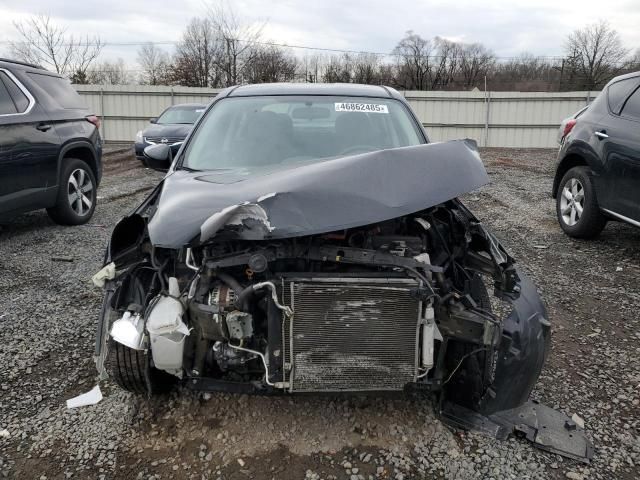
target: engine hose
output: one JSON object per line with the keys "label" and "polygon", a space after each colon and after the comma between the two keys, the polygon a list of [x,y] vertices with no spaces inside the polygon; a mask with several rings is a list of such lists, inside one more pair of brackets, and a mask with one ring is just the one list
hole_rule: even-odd
{"label": "engine hose", "polygon": [[236,295],[235,304],[238,309],[242,311],[247,311],[249,303],[249,300],[255,296],[256,290],[254,289],[254,285],[251,285],[241,290],[241,292]]}
{"label": "engine hose", "polygon": [[215,274],[221,281],[227,285],[236,293],[237,299],[245,290],[235,278],[228,274],[220,271],[216,271]]}
{"label": "engine hose", "polygon": [[155,246],[152,247],[150,258],[152,266],[156,271],[159,279],[162,291],[167,291],[167,283],[163,273],[164,269],[167,265],[169,261],[168,257],[162,265],[157,265],[157,260],[155,256]]}
{"label": "engine hose", "polygon": [[278,299],[275,285],[270,281],[253,284],[246,288],[237,296],[235,301],[236,307],[242,311],[247,311],[248,305],[248,301],[260,290],[267,288],[271,291],[271,297],[276,307],[283,311],[288,318],[294,314],[290,307],[281,304]]}

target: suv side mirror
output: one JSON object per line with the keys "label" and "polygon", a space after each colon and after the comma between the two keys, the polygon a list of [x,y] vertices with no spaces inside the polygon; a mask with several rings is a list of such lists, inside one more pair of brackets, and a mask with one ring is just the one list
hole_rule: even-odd
{"label": "suv side mirror", "polygon": [[156,124],[157,122],[157,117],[153,117],[151,118],[150,118],[149,122],[152,124]]}
{"label": "suv side mirror", "polygon": [[170,167],[173,159],[172,157],[171,146],[164,144],[158,144],[154,145],[150,145],[144,149],[144,156],[148,167],[160,171],[166,172]]}

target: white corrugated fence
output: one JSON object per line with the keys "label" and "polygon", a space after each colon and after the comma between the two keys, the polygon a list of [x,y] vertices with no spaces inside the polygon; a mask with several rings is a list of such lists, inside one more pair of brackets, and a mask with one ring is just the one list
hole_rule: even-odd
{"label": "white corrugated fence", "polygon": [[[531,148],[545,147],[550,148],[557,146],[556,137],[561,120],[581,108],[595,97],[598,92],[501,92],[407,91],[403,93],[425,127],[432,142],[462,138],[474,138],[480,146]],[[207,103],[213,99],[219,90],[207,88],[132,85],[122,86],[76,85],[77,90],[94,112],[102,118],[102,137],[109,142],[132,142],[136,132],[148,125],[149,118],[156,116],[167,107],[173,104],[196,102]]]}

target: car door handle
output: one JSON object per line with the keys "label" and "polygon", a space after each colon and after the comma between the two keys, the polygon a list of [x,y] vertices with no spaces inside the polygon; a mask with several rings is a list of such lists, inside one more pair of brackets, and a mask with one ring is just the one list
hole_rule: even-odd
{"label": "car door handle", "polygon": [[595,134],[599,139],[604,139],[609,138],[609,136],[604,129],[601,131],[596,131]]}
{"label": "car door handle", "polygon": [[40,131],[45,132],[52,128],[52,125],[41,123],[36,126],[36,130],[37,129]]}

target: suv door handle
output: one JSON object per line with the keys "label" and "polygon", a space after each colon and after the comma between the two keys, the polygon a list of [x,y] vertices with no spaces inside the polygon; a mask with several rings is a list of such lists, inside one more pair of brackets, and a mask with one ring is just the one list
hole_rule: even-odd
{"label": "suv door handle", "polygon": [[49,131],[47,130],[51,129],[52,125],[41,123],[36,126],[37,131],[38,130],[44,132]]}
{"label": "suv door handle", "polygon": [[601,130],[603,131],[597,131],[595,132],[595,136],[596,136],[600,139],[605,139],[609,137],[605,130]]}

